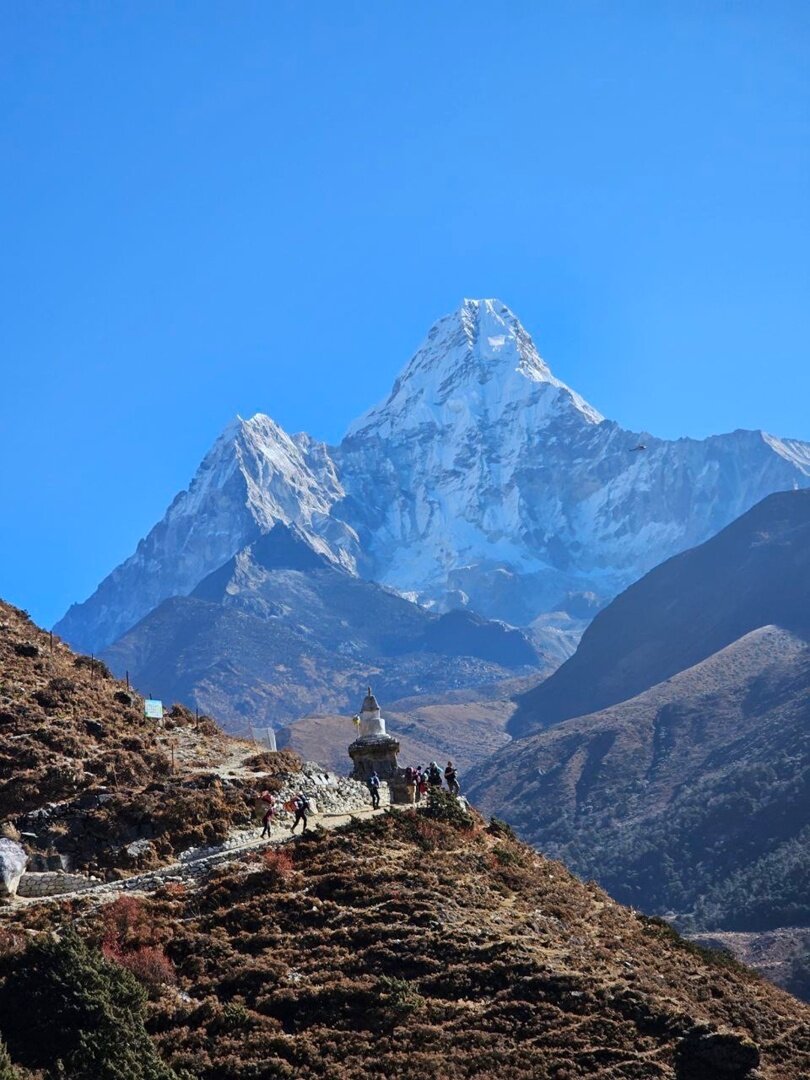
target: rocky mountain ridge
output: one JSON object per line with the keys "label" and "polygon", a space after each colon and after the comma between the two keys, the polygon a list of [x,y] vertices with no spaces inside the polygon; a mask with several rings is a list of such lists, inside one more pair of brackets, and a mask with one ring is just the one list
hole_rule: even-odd
{"label": "rocky mountain ridge", "polygon": [[810,490],[772,494],[704,543],[661,564],[623,592],[591,622],[574,654],[547,680],[522,697],[509,729],[516,736],[621,702],[703,660],[753,630],[771,623],[810,638]]}
{"label": "rocky mountain ridge", "polygon": [[619,428],[554,377],[516,317],[498,300],[468,300],[454,313],[439,320],[395,384],[390,397],[351,426],[341,445],[330,448],[304,435],[290,436],[265,415],[233,422],[217,440],[192,481],[128,560],[111,573],[88,600],[71,608],[56,629],[77,647],[98,652],[168,597],[188,595],[203,578],[277,522],[296,525],[334,562],[441,611],[464,605],[485,616],[525,626],[544,613],[580,606],[583,593],[603,603],[660,561],[707,538],[770,492],[810,485],[810,444],[743,430],[702,440],[664,440]]}
{"label": "rocky mountain ridge", "polygon": [[541,675],[549,670],[525,634],[467,611],[434,614],[375,583],[353,576],[315,548],[299,528],[278,523],[200,582],[189,596],[168,598],[102,654],[116,673],[129,672],[134,684],[169,700],[179,700],[213,714],[230,731],[239,732],[287,723],[311,712],[336,711],[350,717],[357,707],[359,690],[370,679],[386,701],[420,692],[433,695],[525,674]]}

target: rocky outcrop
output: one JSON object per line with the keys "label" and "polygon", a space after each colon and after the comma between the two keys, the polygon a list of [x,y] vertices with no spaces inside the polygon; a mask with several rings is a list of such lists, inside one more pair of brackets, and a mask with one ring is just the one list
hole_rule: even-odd
{"label": "rocky outcrop", "polygon": [[12,899],[16,896],[20,882],[25,872],[28,860],[27,853],[20,843],[7,838],[0,838],[0,898]]}
{"label": "rocky outcrop", "polygon": [[745,1080],[752,1076],[752,1072],[760,1063],[760,1051],[753,1041],[733,1032],[713,1030],[704,1025],[697,1027],[685,1037],[677,1047],[675,1056],[677,1080]]}

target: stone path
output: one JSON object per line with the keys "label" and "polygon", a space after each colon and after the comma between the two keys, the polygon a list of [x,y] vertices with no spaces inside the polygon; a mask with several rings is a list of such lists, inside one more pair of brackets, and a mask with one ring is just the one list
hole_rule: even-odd
{"label": "stone path", "polygon": [[[191,883],[206,875],[214,866],[240,861],[240,856],[268,846],[278,846],[293,841],[300,831],[293,835],[288,826],[274,826],[269,839],[259,837],[260,829],[240,831],[231,835],[228,841],[214,848],[195,849],[174,862],[162,867],[115,882],[102,882],[74,891],[39,897],[17,897],[12,903],[14,910],[27,906],[60,902],[77,898],[98,900],[99,904],[108,903],[123,893],[148,894],[168,882]],[[315,814],[310,819],[312,826],[319,825],[326,829],[334,829],[346,825],[354,818],[364,818],[384,813],[387,806],[374,811],[369,807],[342,814]]]}

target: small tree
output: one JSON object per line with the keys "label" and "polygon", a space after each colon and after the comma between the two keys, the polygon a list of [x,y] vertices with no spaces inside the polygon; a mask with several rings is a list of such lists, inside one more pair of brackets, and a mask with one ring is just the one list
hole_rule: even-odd
{"label": "small tree", "polygon": [[430,786],[428,794],[428,804],[425,812],[428,817],[451,825],[458,829],[466,830],[473,828],[474,822],[465,805],[458,797],[438,786]]}
{"label": "small tree", "polygon": [[73,1080],[177,1080],[176,1075],[160,1059],[144,1027],[145,992],[129,972],[106,960],[99,951],[89,948],[72,929],[59,940],[50,939],[33,942],[22,956],[17,957],[0,990],[0,1012],[14,1057],[28,1068],[64,1071]]}

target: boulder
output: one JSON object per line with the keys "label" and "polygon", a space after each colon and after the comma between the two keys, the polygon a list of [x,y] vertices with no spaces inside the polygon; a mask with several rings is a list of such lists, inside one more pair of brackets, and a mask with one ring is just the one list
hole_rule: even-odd
{"label": "boulder", "polygon": [[27,865],[28,857],[22,845],[15,841],[7,838],[1,838],[0,843],[0,897],[12,898],[16,896],[18,886]]}
{"label": "boulder", "polygon": [[752,1076],[752,1071],[759,1065],[760,1057],[758,1047],[748,1038],[729,1031],[712,1030],[706,1026],[700,1024],[682,1039],[676,1051],[676,1080],[744,1080]]}
{"label": "boulder", "polygon": [[143,838],[132,841],[119,851],[119,858],[123,866],[130,869],[149,870],[157,866],[159,862],[157,851],[153,843],[147,839]]}

